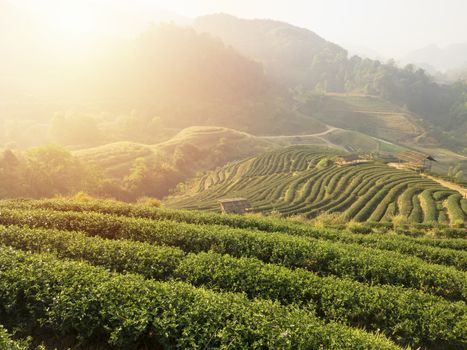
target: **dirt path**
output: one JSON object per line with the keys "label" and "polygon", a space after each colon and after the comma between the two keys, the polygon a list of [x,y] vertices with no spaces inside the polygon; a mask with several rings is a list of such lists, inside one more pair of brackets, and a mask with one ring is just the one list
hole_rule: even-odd
{"label": "dirt path", "polygon": [[258,138],[269,139],[291,139],[299,137],[319,137],[324,136],[336,130],[340,129],[335,127],[329,126],[327,126],[328,129],[324,131],[319,133],[309,134],[286,135],[282,135],[264,136],[257,136]]}
{"label": "dirt path", "polygon": [[467,198],[467,189],[459,185],[449,181],[434,177],[429,175],[423,174],[421,175],[436,182],[437,182],[443,186],[458,192],[465,198]]}
{"label": "dirt path", "polygon": [[[467,189],[455,183],[435,177],[430,175],[424,174],[419,174],[423,177],[428,178],[440,184],[445,187],[453,190],[458,192],[465,198],[467,198]],[[405,170],[405,168],[403,164],[395,163],[388,163],[387,165],[395,168]]]}

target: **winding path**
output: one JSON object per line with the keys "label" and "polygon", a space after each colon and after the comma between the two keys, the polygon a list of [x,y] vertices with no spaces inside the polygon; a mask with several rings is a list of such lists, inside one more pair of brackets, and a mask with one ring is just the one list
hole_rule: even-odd
{"label": "winding path", "polygon": [[428,175],[424,174],[421,175],[425,177],[426,177],[440,184],[445,187],[453,190],[458,192],[465,198],[467,198],[467,188],[465,188],[455,183],[445,180]]}
{"label": "winding path", "polygon": [[318,137],[324,136],[336,130],[341,130],[338,128],[327,125],[328,129],[324,131],[319,133],[309,134],[305,134],[287,135],[283,135],[263,136],[257,136],[258,138],[269,139],[288,139],[300,137]]}

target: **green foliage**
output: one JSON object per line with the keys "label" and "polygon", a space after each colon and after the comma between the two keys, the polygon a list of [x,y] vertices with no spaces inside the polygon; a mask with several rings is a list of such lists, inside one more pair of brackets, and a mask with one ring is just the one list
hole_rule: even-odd
{"label": "green foliage", "polygon": [[113,239],[128,239],[178,247],[187,252],[199,252],[212,250],[237,257],[255,257],[265,262],[274,263],[294,268],[303,268],[325,275],[332,275],[352,278],[358,281],[381,284],[391,284],[414,288],[456,300],[464,298],[467,294],[465,279],[465,274],[453,268],[437,265],[429,264],[420,259],[393,252],[364,247],[355,244],[325,241],[306,237],[295,237],[278,233],[273,235],[261,232],[235,229],[213,225],[208,226],[189,224],[165,220],[155,221],[132,218],[125,218],[94,213],[54,212],[43,210],[26,211],[22,210],[13,210],[4,208],[0,217],[0,224],[13,224],[81,231],[90,235]]}
{"label": "green foliage", "polygon": [[318,168],[323,168],[327,167],[332,164],[331,160],[327,158],[324,158],[320,160],[317,165]]}
{"label": "green foliage", "polygon": [[419,198],[423,201],[424,205],[424,223],[434,223],[438,221],[438,214],[436,206],[436,203],[433,198],[432,195],[433,190],[424,190],[421,194]]}
{"label": "green foliage", "polygon": [[28,350],[30,349],[29,344],[30,343],[26,341],[22,341],[12,340],[11,337],[5,329],[0,325],[0,349],[5,350]]}
{"label": "green foliage", "polygon": [[438,206],[442,206],[444,198],[456,192],[442,187],[434,181],[422,177],[417,173],[398,169],[374,162],[349,166],[338,166],[329,160],[339,152],[333,150],[312,146],[292,146],[286,148],[270,151],[243,161],[232,163],[202,175],[186,183],[181,190],[166,198],[165,205],[177,208],[209,210],[219,210],[217,199],[225,197],[244,197],[249,200],[255,212],[267,214],[274,210],[285,216],[301,215],[309,219],[318,218],[315,222],[323,221],[323,215],[343,219],[334,223],[327,219],[326,226],[342,224],[346,221],[369,222],[389,222],[391,217],[400,215],[405,217],[412,223],[438,225]]}
{"label": "green foliage", "polygon": [[115,348],[134,349],[142,346],[172,348],[200,348],[208,346],[212,349],[231,347],[241,349],[279,348],[284,349],[303,349],[324,347],[330,349],[345,349],[351,344],[363,348],[395,349],[399,348],[381,336],[376,336],[331,322],[325,323],[315,317],[312,311],[291,306],[285,307],[276,302],[259,300],[248,300],[245,296],[229,293],[217,293],[178,282],[158,282],[146,280],[136,275],[111,273],[101,268],[93,267],[81,262],[70,262],[56,259],[46,255],[35,255],[22,253],[0,247],[0,299],[5,311],[5,316],[24,326],[45,327],[56,334],[74,334],[85,344],[100,339]]}
{"label": "green foliage", "polygon": [[142,198],[138,198],[137,203],[141,205],[145,205],[147,206],[154,207],[158,208],[162,206],[162,202],[159,200],[155,198],[149,197],[140,197]]}
{"label": "green foliage", "polygon": [[[360,283],[333,277],[320,277],[307,271],[298,269],[292,270],[275,265],[270,265],[253,258],[235,258],[211,252],[186,255],[176,248],[160,247],[142,243],[121,240],[115,241],[87,237],[81,234],[46,230],[31,230],[12,226],[7,228],[0,228],[0,243],[16,248],[36,252],[51,252],[62,258],[82,260],[119,272],[128,272],[137,273],[149,278],[163,280],[177,278],[197,286],[203,286],[222,291],[244,292],[251,298],[259,297],[267,299],[277,300],[284,304],[296,303],[312,308],[317,308],[317,313],[326,319],[340,321],[372,330],[382,329],[390,337],[397,341],[414,345],[418,343],[435,343],[447,346],[456,344],[461,315],[466,312],[464,303],[452,304],[440,298],[429,296],[419,292],[389,286],[373,287]],[[437,329],[428,328],[423,324],[429,324],[434,313],[437,317]],[[409,321],[416,312],[416,322]],[[446,315],[445,308],[450,308],[451,312]],[[388,305],[387,299],[396,301]]]}
{"label": "green foliage", "polygon": [[90,169],[86,167],[66,149],[60,146],[54,145],[46,145],[29,150],[25,155],[14,153],[8,150],[4,152],[3,159],[0,159],[0,197],[7,198],[24,196],[33,198],[50,197],[58,195],[70,195],[80,190],[86,190],[95,185],[97,181]]}
{"label": "green foliage", "polygon": [[[334,323],[346,332],[355,332],[366,337],[366,333],[342,325],[381,332],[399,344],[432,348],[459,349],[463,347],[466,309],[465,300],[465,272],[466,265],[465,240],[413,238],[391,234],[359,233],[312,227],[307,223],[260,217],[222,215],[211,213],[179,211],[140,204],[131,205],[79,196],[74,200],[0,201],[0,221],[6,224],[29,225],[34,229],[16,226],[0,227],[0,244],[38,253],[53,253],[60,261],[43,255],[26,255],[0,248],[0,281],[0,299],[18,293],[27,297],[20,302],[13,298],[0,300],[9,309],[0,318],[7,317],[9,325],[38,329],[47,326],[48,331],[77,336],[83,344],[91,345],[97,341],[128,349],[142,345],[185,346],[192,344],[205,345],[206,338],[217,343],[218,337],[210,338],[204,330],[211,322],[225,324],[216,300],[232,295],[228,310],[239,310],[224,316],[242,325],[240,329],[251,329],[250,322],[257,322],[246,309],[265,317],[261,310],[269,310],[267,315],[282,325],[288,312],[297,312],[320,332],[316,342],[334,341]],[[253,330],[260,342],[271,339],[273,330],[259,326]],[[238,328],[229,329],[228,334],[250,348],[254,347]],[[223,292],[242,292],[250,299],[274,300],[283,305],[252,301]],[[192,285],[168,282],[154,282],[121,273],[137,273],[145,278],[163,281],[179,279]],[[355,222],[348,229],[362,233],[375,226]],[[68,263],[66,259],[83,260],[107,270],[94,269],[81,263]],[[55,231],[39,227],[81,231],[86,233]],[[173,325],[159,333],[160,322]],[[156,306],[160,316],[153,323],[153,311]],[[326,322],[326,326],[314,316],[312,310]],[[301,329],[297,339],[309,336]],[[294,348],[301,348],[296,341],[291,339]],[[409,256],[419,255],[426,262]],[[206,304],[196,304],[206,297]],[[174,293],[167,297],[167,288]],[[208,287],[211,291],[193,287]],[[119,273],[112,276],[108,270]],[[119,214],[114,216],[101,213]]]}
{"label": "green foliage", "polygon": [[447,200],[448,215],[450,216],[451,220],[451,221],[454,225],[462,227],[466,225],[466,223],[467,217],[462,208],[460,202],[463,200],[460,194],[454,194],[450,196],[449,196]]}
{"label": "green foliage", "polygon": [[[385,250],[392,250],[417,256],[429,262],[459,266],[465,269],[463,259],[449,258],[446,253],[440,261],[441,252],[436,248],[443,248],[445,253],[451,250],[462,251],[467,249],[467,239],[446,239],[416,238],[393,234],[376,234],[368,235],[350,234],[341,229],[332,229],[324,224],[320,227],[310,226],[310,222],[300,223],[295,220],[272,219],[256,215],[241,216],[237,215],[227,215],[208,212],[185,211],[166,208],[155,208],[138,205],[129,205],[121,202],[105,200],[95,200],[91,202],[87,202],[65,199],[54,199],[52,200],[33,201],[25,200],[10,200],[0,201],[0,208],[37,209],[44,209],[54,211],[92,212],[122,216],[151,219],[157,221],[166,220],[201,225],[221,225],[233,228],[255,230],[276,233],[284,233],[294,236],[312,237],[325,240],[349,242]],[[394,219],[403,220],[394,228],[412,227],[406,218],[398,217]],[[328,225],[336,222],[332,221]]]}

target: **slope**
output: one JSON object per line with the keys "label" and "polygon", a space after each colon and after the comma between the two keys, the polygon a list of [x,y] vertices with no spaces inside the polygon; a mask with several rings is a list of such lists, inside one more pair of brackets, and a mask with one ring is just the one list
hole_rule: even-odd
{"label": "slope", "polygon": [[270,20],[245,20],[221,13],[220,15],[211,15],[198,18],[194,21],[193,26],[197,31],[209,33],[214,36],[219,37],[228,45],[232,46],[246,56],[256,60],[264,65],[267,73],[289,86],[301,85],[307,88],[314,87],[324,77],[329,78],[329,88],[338,88],[338,82],[332,82],[333,77],[335,78],[339,69],[335,64],[338,60],[346,58],[347,52],[337,45],[327,41],[309,30],[293,26],[287,23]]}
{"label": "slope", "polygon": [[254,212],[269,213],[275,210],[283,215],[302,215],[311,218],[323,212],[340,213],[348,220],[386,222],[399,215],[415,223],[447,223],[464,225],[466,214],[461,207],[461,195],[455,191],[443,187],[439,184],[414,172],[395,169],[371,160],[363,164],[337,166],[333,161],[339,154],[337,150],[307,146],[294,146],[273,151],[219,168],[189,182],[183,187],[183,191],[168,198],[166,202],[169,207],[208,210],[218,210],[217,200],[222,198],[243,197],[250,199]]}
{"label": "slope", "polygon": [[[322,93],[348,93],[375,96],[405,111],[386,116],[386,120],[375,129],[369,130],[371,136],[378,137],[379,128],[385,126],[392,118],[400,126],[409,120],[408,128],[430,130],[429,142],[436,141],[444,147],[457,152],[464,152],[467,148],[465,133],[467,110],[466,98],[467,84],[458,83],[449,85],[436,83],[430,75],[412,65],[400,69],[393,60],[385,63],[369,59],[363,59],[357,56],[349,57],[344,49],[326,41],[307,29],[296,27],[287,23],[264,20],[246,20],[224,15],[214,15],[199,18],[193,25],[199,32],[207,32],[222,39],[250,58],[264,64],[275,77],[298,95],[311,91]],[[355,115],[351,111],[337,115],[327,114],[320,115],[326,124],[333,125],[332,121],[338,118],[339,123],[347,118],[367,119],[367,116]],[[378,119],[384,119],[380,113]],[[417,117],[410,118],[411,114]]]}
{"label": "slope", "polygon": [[[300,109],[303,113],[308,114],[337,127],[361,132],[362,133],[394,142],[413,142],[414,139],[426,133],[425,129],[420,126],[419,119],[411,113],[397,106],[386,101],[379,97],[361,94],[314,94],[310,95]],[[424,140],[425,143],[429,141]]]}
{"label": "slope", "polygon": [[[126,142],[119,142],[98,147],[80,150],[73,153],[84,163],[96,167],[102,174],[106,178],[112,179],[120,183],[125,180],[142,171],[149,176],[163,177],[158,181],[150,181],[146,185],[153,186],[157,183],[161,186],[158,190],[158,197],[168,194],[169,190],[179,182],[183,181],[201,171],[209,170],[233,160],[240,159],[259,153],[275,146],[275,144],[258,138],[243,132],[220,127],[192,127],[183,130],[169,140],[160,144],[150,145]],[[147,194],[151,194],[151,189],[147,188]]]}

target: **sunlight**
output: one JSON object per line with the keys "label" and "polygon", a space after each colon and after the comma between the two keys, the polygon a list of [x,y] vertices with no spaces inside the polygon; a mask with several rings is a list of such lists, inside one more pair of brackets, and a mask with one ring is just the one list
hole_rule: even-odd
{"label": "sunlight", "polygon": [[39,20],[49,29],[51,36],[64,39],[79,38],[84,36],[88,37],[96,34],[102,29],[103,25],[102,21],[98,17],[96,12],[85,2],[56,1],[44,2],[39,10]]}

